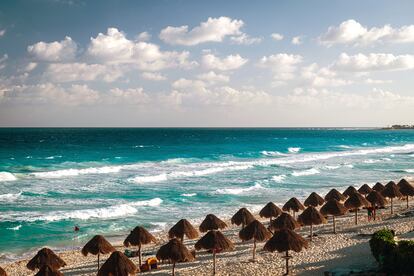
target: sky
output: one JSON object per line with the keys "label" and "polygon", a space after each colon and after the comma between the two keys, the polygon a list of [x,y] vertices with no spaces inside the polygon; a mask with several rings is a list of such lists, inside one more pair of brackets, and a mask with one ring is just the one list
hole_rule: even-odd
{"label": "sky", "polygon": [[0,5],[0,127],[372,127],[396,124],[414,124],[414,31],[414,1],[294,1],[243,1],[139,0],[133,1],[107,0],[1,0]]}

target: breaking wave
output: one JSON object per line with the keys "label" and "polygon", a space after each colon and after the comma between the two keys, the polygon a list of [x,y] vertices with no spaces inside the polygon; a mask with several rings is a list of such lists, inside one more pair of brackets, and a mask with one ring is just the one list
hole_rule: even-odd
{"label": "breaking wave", "polygon": [[255,185],[247,188],[230,188],[218,189],[214,192],[218,194],[223,194],[236,195],[251,191],[259,189],[263,189],[263,188],[260,184],[256,183]]}
{"label": "breaking wave", "polygon": [[315,168],[313,168],[309,169],[300,171],[294,171],[292,174],[292,175],[297,177],[300,176],[304,176],[318,174],[321,172],[319,170]]}
{"label": "breaking wave", "polygon": [[17,177],[13,174],[9,172],[0,172],[0,182],[7,181],[12,181],[17,180]]}

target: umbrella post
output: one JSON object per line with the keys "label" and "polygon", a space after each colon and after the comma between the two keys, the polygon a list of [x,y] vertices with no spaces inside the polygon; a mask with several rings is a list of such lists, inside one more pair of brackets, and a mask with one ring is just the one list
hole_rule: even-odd
{"label": "umbrella post", "polygon": [[253,262],[257,261],[256,260],[256,240],[254,237],[253,251]]}
{"label": "umbrella post", "polygon": [[333,231],[335,235],[336,233],[336,225],[335,216],[333,216]]}
{"label": "umbrella post", "polygon": [[355,211],[355,225],[359,224],[358,223],[358,208],[356,208]]}
{"label": "umbrella post", "polygon": [[391,196],[391,214],[393,214],[393,199]]}
{"label": "umbrella post", "polygon": [[289,270],[289,261],[290,257],[288,253],[288,249],[286,252],[286,253],[285,257],[284,257],[286,261],[286,271],[285,275],[289,275],[290,271]]}
{"label": "umbrella post", "polygon": [[311,222],[310,229],[310,240],[312,243],[313,231],[313,225]]}
{"label": "umbrella post", "polygon": [[409,197],[407,194],[406,199],[406,207],[408,210],[409,206]]}
{"label": "umbrella post", "polygon": [[99,272],[100,262],[100,254],[98,251],[98,268],[97,266],[98,270]]}
{"label": "umbrella post", "polygon": [[174,260],[172,268],[172,276],[175,276],[175,267],[176,263]]}
{"label": "umbrella post", "polygon": [[141,243],[140,243],[138,249],[139,261],[139,265],[141,268]]}
{"label": "umbrella post", "polygon": [[213,275],[217,274],[216,273],[216,249],[213,249]]}

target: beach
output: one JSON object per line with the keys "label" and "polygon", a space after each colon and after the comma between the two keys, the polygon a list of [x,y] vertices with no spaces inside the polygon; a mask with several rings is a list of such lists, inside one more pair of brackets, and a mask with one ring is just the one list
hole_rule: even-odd
{"label": "beach", "polygon": [[[395,230],[399,238],[414,239],[414,207],[405,208],[405,203],[397,204],[397,213],[391,216],[389,208],[382,209],[378,221],[367,221],[366,213],[361,211],[359,225],[354,225],[354,214],[348,214],[337,219],[337,234],[333,234],[331,221],[324,225],[314,226],[314,230],[317,235],[309,245],[309,249],[304,249],[299,253],[292,252],[291,266],[295,275],[321,275],[326,271],[373,271],[377,270],[377,264],[370,251],[368,241],[372,233],[380,229],[387,228]],[[231,226],[222,232],[235,243],[235,250],[218,254],[217,271],[219,275],[282,275],[285,269],[282,254],[266,252],[262,250],[264,243],[258,243],[258,262],[251,262],[252,242],[241,242],[237,235],[241,227]],[[79,249],[60,252],[59,256],[67,262],[67,266],[60,270],[66,275],[96,275],[97,260],[96,256],[90,255],[86,257],[82,256]],[[212,255],[199,250],[196,256],[196,261],[178,264],[176,268],[177,275],[211,275],[212,263]],[[3,266],[10,275],[35,275],[24,267],[28,260],[20,260]],[[143,247],[144,259],[153,256],[158,248],[168,240],[166,232],[157,234],[158,244]],[[151,275],[169,275],[171,271],[171,264],[161,264],[159,269],[144,273]],[[309,234],[309,227],[303,227],[297,232],[306,238]],[[191,250],[196,240],[188,240],[184,242]],[[115,244],[117,250],[122,252],[126,249],[119,244]],[[108,256],[104,256],[100,258],[102,264]],[[138,258],[132,258],[133,262],[138,263]],[[267,220],[261,220],[266,225]]]}

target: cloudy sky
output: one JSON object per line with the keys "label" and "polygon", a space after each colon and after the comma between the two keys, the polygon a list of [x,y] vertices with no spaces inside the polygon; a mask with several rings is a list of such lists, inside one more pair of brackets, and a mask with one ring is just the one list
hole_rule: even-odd
{"label": "cloudy sky", "polygon": [[41,0],[3,0],[0,4],[0,126],[235,126],[307,127],[312,126],[382,126],[397,123],[414,123],[414,1],[266,1],[252,4],[252,1],[177,1]]}

